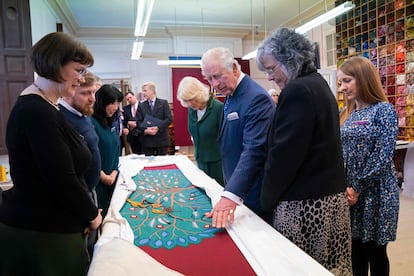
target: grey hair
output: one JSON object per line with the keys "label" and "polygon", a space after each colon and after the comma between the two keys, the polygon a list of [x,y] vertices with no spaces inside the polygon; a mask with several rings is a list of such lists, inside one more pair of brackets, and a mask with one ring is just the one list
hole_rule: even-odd
{"label": "grey hair", "polygon": [[284,66],[287,74],[288,82],[295,79],[300,75],[304,73],[316,70],[314,63],[315,54],[314,47],[310,41],[304,36],[295,32],[294,29],[283,28],[279,28],[270,35],[259,45],[256,61],[259,70],[264,71],[266,70],[263,64],[263,57],[265,54],[274,56],[276,60]]}
{"label": "grey hair", "polygon": [[213,48],[208,50],[204,53],[202,57],[201,62],[202,75],[205,76],[204,70],[207,62],[213,60],[219,60],[222,68],[224,68],[229,71],[233,71],[233,65],[235,64],[238,70],[241,68],[239,64],[235,59],[233,54],[228,48],[220,47],[216,47],[218,48]]}
{"label": "grey hair", "polygon": [[143,88],[147,86],[148,88],[154,91],[155,94],[156,92],[156,85],[152,82],[146,82],[142,84],[141,88]]}

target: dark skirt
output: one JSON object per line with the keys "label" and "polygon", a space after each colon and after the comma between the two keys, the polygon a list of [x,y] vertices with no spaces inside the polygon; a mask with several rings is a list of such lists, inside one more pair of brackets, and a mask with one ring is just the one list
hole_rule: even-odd
{"label": "dark skirt", "polygon": [[273,227],[335,275],[352,275],[351,256],[351,233],[349,208],[345,192],[336,195],[328,196],[314,200],[283,201],[277,206],[274,217]]}
{"label": "dark skirt", "polygon": [[87,274],[88,266],[88,257],[86,252],[83,238],[81,233],[48,233],[13,227],[0,223],[0,276],[41,275],[41,276],[72,275],[80,276]]}

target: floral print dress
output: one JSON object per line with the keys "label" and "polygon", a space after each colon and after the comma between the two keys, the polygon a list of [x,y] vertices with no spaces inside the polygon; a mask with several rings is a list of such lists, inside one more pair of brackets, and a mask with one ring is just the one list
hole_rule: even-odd
{"label": "floral print dress", "polygon": [[398,130],[397,116],[394,107],[386,102],[378,102],[359,110],[354,110],[350,115],[341,128],[341,136],[343,148],[343,153],[348,185],[352,187],[356,192],[360,193],[357,204],[351,207],[351,214],[352,234],[353,238],[362,238],[363,242],[374,241],[381,246],[396,239],[396,235],[399,207],[399,189],[393,159]]}

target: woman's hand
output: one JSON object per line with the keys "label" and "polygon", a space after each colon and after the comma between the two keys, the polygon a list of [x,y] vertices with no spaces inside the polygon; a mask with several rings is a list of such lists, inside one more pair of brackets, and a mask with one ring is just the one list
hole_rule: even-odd
{"label": "woman's hand", "polygon": [[352,187],[347,187],[346,191],[347,193],[348,204],[351,206],[355,205],[357,203],[359,195]]}
{"label": "woman's hand", "polygon": [[101,216],[102,209],[98,209],[98,214],[94,220],[90,221],[90,222],[89,226],[85,228],[84,232],[85,234],[90,232],[91,231],[96,229],[101,225],[102,221],[102,214]]}
{"label": "woman's hand", "polygon": [[100,176],[100,178],[101,182],[106,185],[108,186],[112,186],[115,182],[118,172],[117,170],[113,170],[110,175],[105,174],[102,170]]}

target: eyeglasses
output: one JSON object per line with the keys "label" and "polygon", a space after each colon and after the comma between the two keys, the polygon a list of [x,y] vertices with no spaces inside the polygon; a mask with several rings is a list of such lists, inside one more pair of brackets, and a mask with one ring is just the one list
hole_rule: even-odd
{"label": "eyeglasses", "polygon": [[275,69],[280,66],[280,63],[276,63],[275,65],[270,68],[264,70],[265,75],[271,75],[275,73]]}
{"label": "eyeglasses", "polygon": [[82,78],[86,76],[86,75],[89,71],[85,68],[86,69],[76,70],[78,74],[79,78]]}

